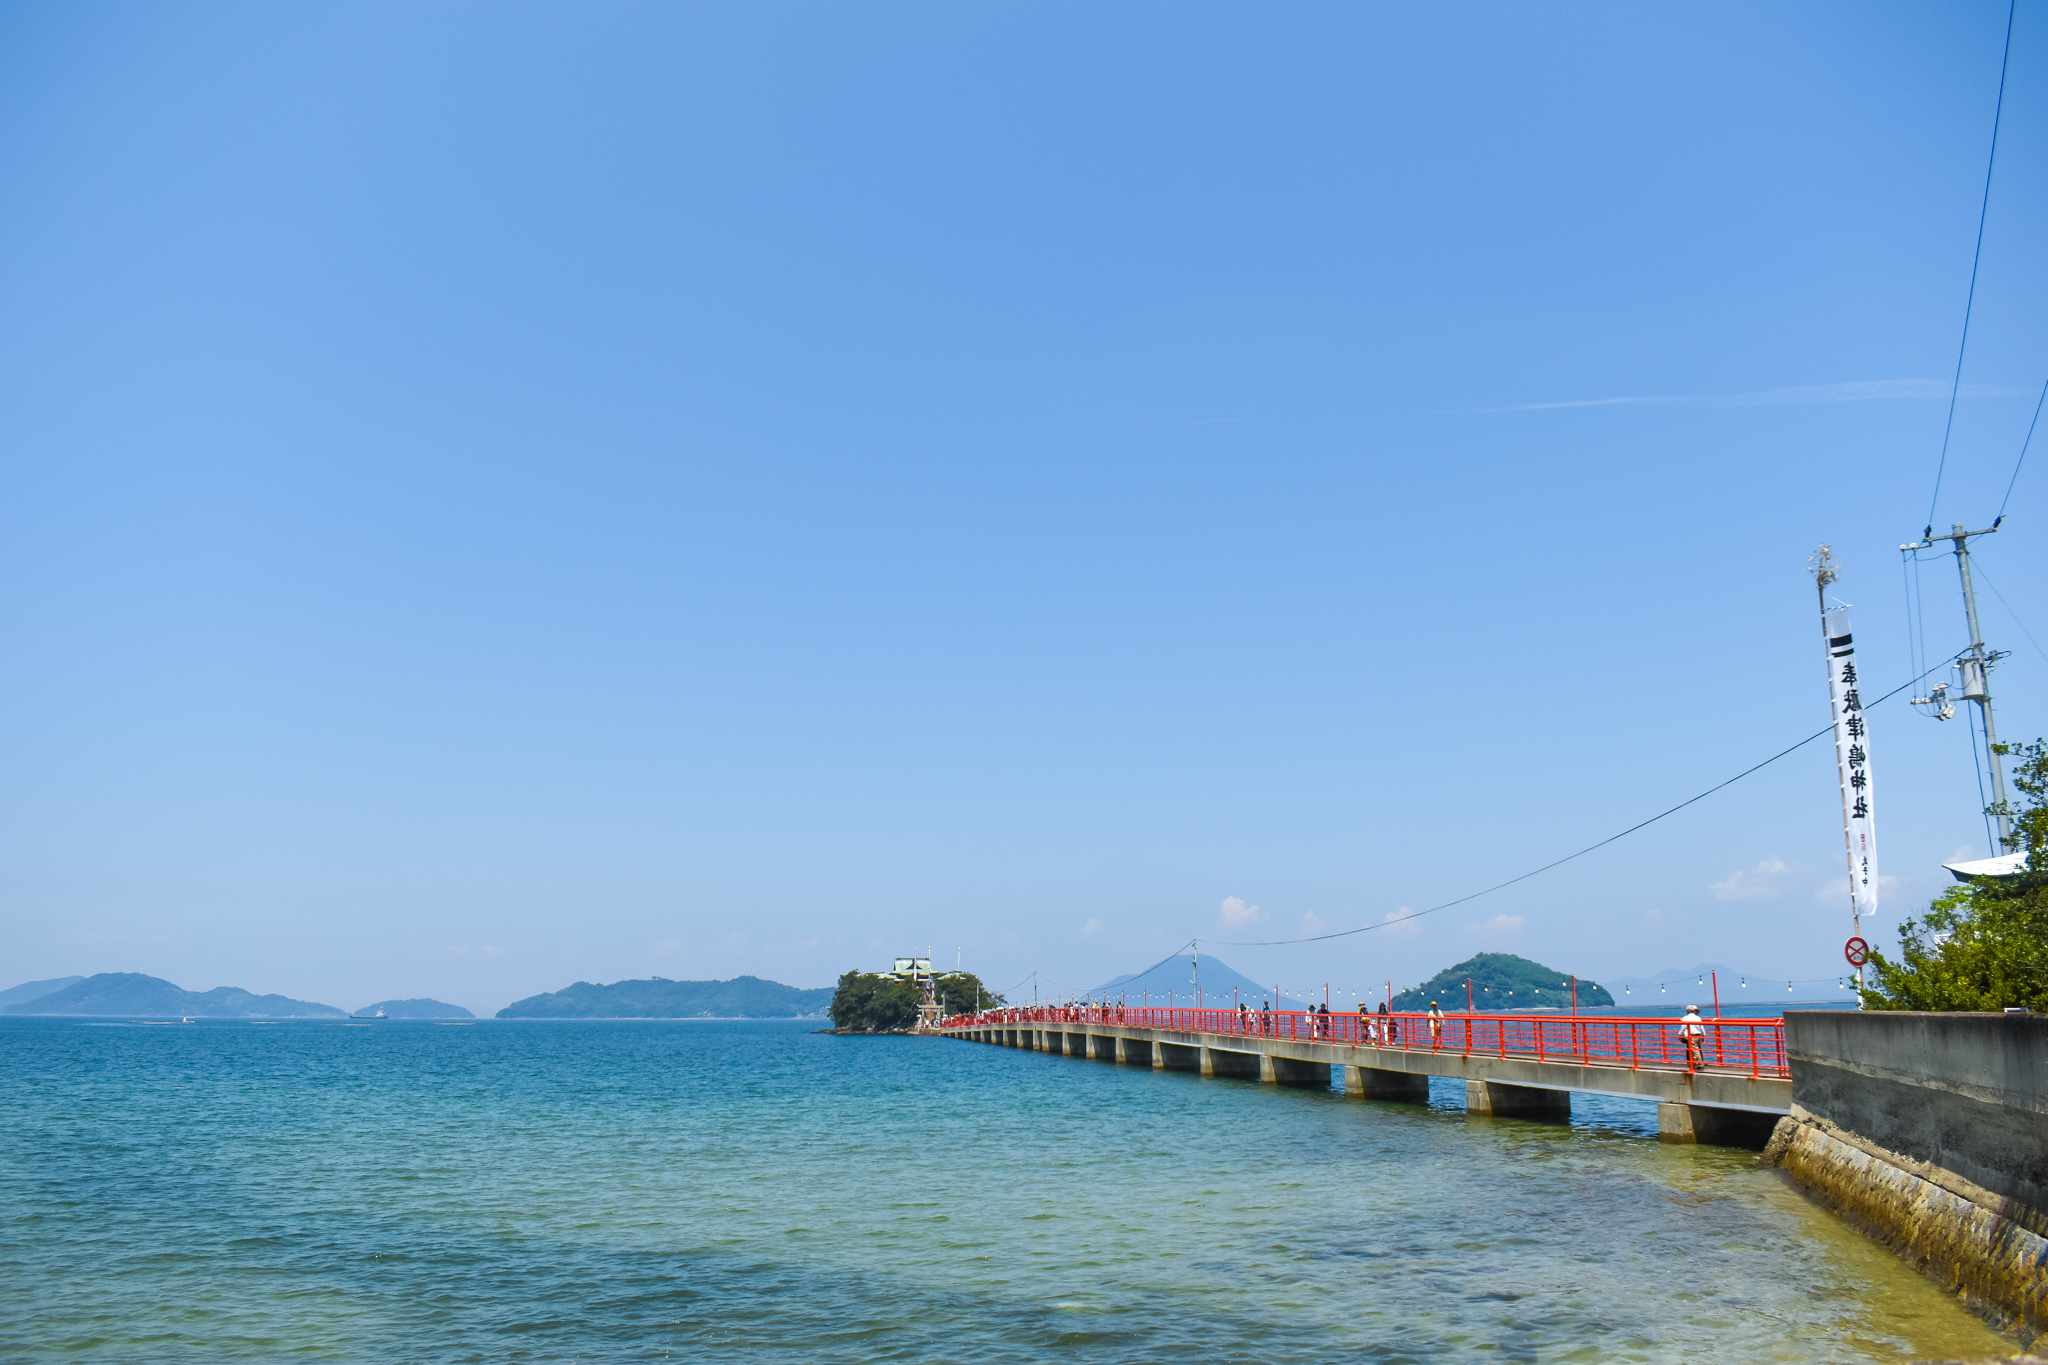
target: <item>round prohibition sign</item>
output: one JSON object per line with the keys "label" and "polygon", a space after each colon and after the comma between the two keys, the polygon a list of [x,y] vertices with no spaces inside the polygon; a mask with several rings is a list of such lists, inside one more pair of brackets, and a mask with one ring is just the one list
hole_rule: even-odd
{"label": "round prohibition sign", "polygon": [[1845,944],[1845,958],[1850,965],[1859,968],[1866,964],[1869,954],[1869,945],[1861,936],[1852,936]]}

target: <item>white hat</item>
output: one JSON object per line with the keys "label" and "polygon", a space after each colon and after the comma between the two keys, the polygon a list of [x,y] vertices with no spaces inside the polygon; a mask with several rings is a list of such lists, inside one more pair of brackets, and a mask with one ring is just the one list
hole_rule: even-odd
{"label": "white hat", "polygon": [[1686,1008],[1686,1012],[1691,1015],[1697,1015],[1699,1011],[1699,1007],[1696,1005],[1688,1005]]}

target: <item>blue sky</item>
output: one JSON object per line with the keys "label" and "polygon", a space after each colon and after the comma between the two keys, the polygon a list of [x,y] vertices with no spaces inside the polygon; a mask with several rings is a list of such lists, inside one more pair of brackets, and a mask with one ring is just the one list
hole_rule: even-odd
{"label": "blue sky", "polygon": [[[1,616],[6,635],[0,982],[117,969],[353,1004],[421,993],[484,1008],[580,978],[766,976],[807,986],[927,944],[1003,986],[1034,971],[1079,987],[1143,967],[1187,939],[1284,938],[1438,904],[1602,838],[1811,733],[1828,714],[1807,555],[1831,541],[1871,675],[1910,675],[1897,549],[1925,523],[1968,281],[2006,17],[2002,6],[744,5],[12,6],[0,14]],[[1477,950],[1517,951],[1597,979],[1709,958],[1784,977],[1829,977],[1848,929],[1831,753],[1822,742],[1651,830],[1552,873],[1406,927],[1311,947],[1214,949],[1256,980],[1415,981]],[[2047,369],[2048,11],[2020,10],[1969,351],[1937,523],[1994,516]],[[1965,732],[1889,703],[1872,718],[1890,912],[1925,901],[1957,850],[1987,851]],[[2006,734],[2045,732],[2042,596],[2048,455],[2036,450],[1980,560]],[[1931,651],[1964,643],[1952,565],[1925,569]]]}

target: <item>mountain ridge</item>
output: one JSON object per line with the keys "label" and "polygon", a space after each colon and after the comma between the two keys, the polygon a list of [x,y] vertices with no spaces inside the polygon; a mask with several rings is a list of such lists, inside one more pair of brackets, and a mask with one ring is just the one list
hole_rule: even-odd
{"label": "mountain ridge", "polygon": [[496,1013],[498,1019],[641,1018],[780,1018],[823,1017],[834,992],[832,987],[805,989],[743,975],[728,981],[674,981],[658,977],[601,984],[578,981],[570,986],[517,1001]]}
{"label": "mountain ridge", "polygon": [[346,1018],[346,1012],[334,1007],[273,994],[260,995],[235,987],[218,987],[206,992],[187,991],[166,980],[138,973],[101,973],[78,980],[62,989],[1,1008],[0,1013],[11,1015],[156,1016],[184,1016],[214,1018]]}

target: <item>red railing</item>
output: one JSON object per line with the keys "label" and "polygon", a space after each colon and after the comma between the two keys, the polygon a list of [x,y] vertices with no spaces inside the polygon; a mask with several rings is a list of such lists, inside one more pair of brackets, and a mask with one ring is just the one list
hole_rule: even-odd
{"label": "red railing", "polygon": [[1065,1024],[1119,1026],[1198,1034],[1281,1039],[1403,1051],[1442,1052],[1617,1068],[1716,1072],[1788,1077],[1783,1019],[1681,1019],[1602,1015],[1454,1013],[1434,1018],[1424,1013],[1366,1014],[1122,1006],[1096,1004],[1015,1008],[954,1017],[941,1024],[946,1029],[1028,1027]]}

